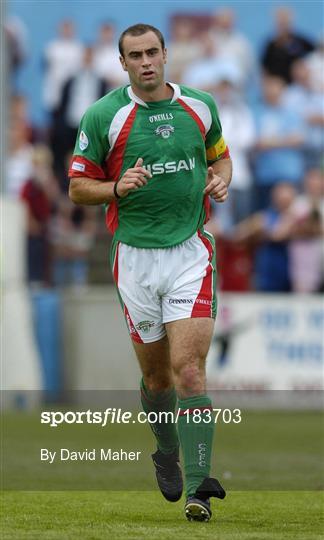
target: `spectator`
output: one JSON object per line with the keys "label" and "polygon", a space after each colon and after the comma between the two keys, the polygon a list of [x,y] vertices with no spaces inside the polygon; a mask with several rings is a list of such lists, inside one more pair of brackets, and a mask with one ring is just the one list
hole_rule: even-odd
{"label": "spectator", "polygon": [[32,152],[33,148],[30,142],[30,132],[24,120],[18,119],[12,120],[9,125],[8,132],[8,154],[7,154],[5,167],[6,171],[4,188],[6,194],[14,198],[19,198],[22,186],[32,175]]}
{"label": "spectator", "polygon": [[234,230],[231,223],[231,228],[228,227],[224,217],[214,205],[212,208],[211,218],[205,226],[205,229],[213,235],[216,241],[217,249],[216,255],[217,263],[218,286],[220,290],[226,292],[230,291],[241,292],[247,292],[251,290],[252,262],[251,251],[248,245],[242,242],[237,242],[233,233]]}
{"label": "spectator", "polygon": [[24,124],[28,127],[29,122],[28,113],[27,100],[25,96],[18,94],[12,94],[10,97],[10,119],[9,117],[10,123],[19,122],[21,125]]}
{"label": "spectator", "polygon": [[239,85],[241,81],[240,76],[240,71],[234,61],[230,58],[226,57],[219,53],[215,52],[214,42],[209,33],[203,33],[200,40],[202,48],[202,55],[197,61],[189,65],[183,76],[183,84],[201,89],[210,92],[212,92],[215,82],[226,73],[229,76],[236,79]]}
{"label": "spectator", "polygon": [[90,47],[86,47],[83,52],[83,63],[81,67],[75,75],[65,82],[62,91],[61,99],[53,115],[53,119],[51,143],[56,165],[55,171],[59,179],[62,191],[66,191],[66,157],[74,148],[78,130],[78,126],[82,116],[87,108],[106,93],[106,81],[98,77],[93,68],[93,49]]}
{"label": "spectator", "polygon": [[4,33],[6,45],[6,52],[9,70],[12,75],[15,75],[19,69],[25,62],[28,54],[28,33],[25,25],[22,20],[14,16],[10,16],[6,21],[4,25]]}
{"label": "spectator", "polygon": [[290,271],[293,291],[303,293],[319,292],[323,284],[324,260],[323,245],[324,223],[324,202],[323,198],[324,192],[324,184],[323,173],[318,169],[312,169],[306,174],[304,185],[304,193],[298,197],[293,206],[293,239],[290,244]]}
{"label": "spectator", "polygon": [[183,81],[183,75],[190,64],[193,64],[198,61],[202,54],[202,48],[199,39],[197,39],[194,27],[192,21],[188,19],[183,18],[179,19],[176,19],[173,26],[172,39],[168,47],[168,78],[172,81],[181,84]]}
{"label": "spectator", "polygon": [[311,87],[316,92],[324,92],[324,38],[322,38],[317,45],[316,49],[305,57],[306,62],[310,71]]}
{"label": "spectator", "polygon": [[26,137],[29,142],[34,143],[38,142],[42,137],[40,131],[35,124],[32,123],[30,119],[29,112],[28,102],[26,96],[19,94],[12,94],[10,97],[10,109],[9,116],[10,114],[9,123],[16,123],[19,125],[23,126],[26,131]]}
{"label": "spectator", "polygon": [[291,67],[292,83],[285,91],[283,97],[283,104],[285,105],[295,113],[300,115],[305,124],[305,158],[307,167],[319,167],[323,158],[324,124],[324,116],[323,93],[314,91],[312,85],[310,70],[305,59],[295,60]]}
{"label": "spectator", "polygon": [[233,10],[229,8],[224,8],[217,11],[214,15],[211,33],[215,49],[217,55],[230,59],[240,70],[242,83],[244,84],[250,81],[256,67],[256,58],[252,46],[246,37],[235,29],[235,14]]}
{"label": "spectator", "polygon": [[271,203],[269,207],[262,212],[253,215],[238,225],[236,232],[236,240],[239,242],[248,242],[256,245],[255,256],[255,286],[256,290],[264,292],[289,292],[291,289],[291,284],[289,272],[289,256],[288,243],[291,231],[292,206],[295,199],[296,193],[294,186],[289,183],[279,183],[272,189],[271,196]]}
{"label": "spectator", "polygon": [[249,154],[250,150],[255,143],[255,135],[256,137],[254,118],[250,109],[242,98],[238,88],[238,79],[226,72],[215,85],[213,93],[217,103],[224,136],[231,151],[231,156],[233,164],[233,172],[232,181],[230,187],[230,196],[228,201],[222,206],[217,205],[217,209],[219,213],[223,212],[230,213],[230,217],[226,220],[229,226],[236,224],[246,218],[251,212],[251,201],[252,173],[249,161]]}
{"label": "spectator", "polygon": [[96,231],[95,210],[91,208],[77,207],[69,200],[67,196],[62,196],[59,202],[56,214],[51,223],[50,238],[53,251],[53,281],[55,286],[60,286],[73,285],[77,287],[83,287],[87,284],[88,278],[88,257],[89,251],[93,243],[94,236]]}
{"label": "spectator", "polygon": [[257,209],[263,209],[269,205],[270,199],[269,194],[275,184],[284,180],[293,184],[298,188],[303,178],[305,169],[303,150],[305,127],[299,115],[282,104],[283,94],[286,85],[279,77],[267,76],[263,80],[263,101],[256,111],[257,143],[255,147],[254,164],[254,170],[256,183]]}
{"label": "spectator", "polygon": [[128,78],[127,73],[124,72],[120,64],[118,48],[115,42],[115,26],[111,23],[103,23],[99,29],[99,33],[98,40],[94,47],[94,51],[93,68],[99,79],[105,79],[107,91],[128,83]]}
{"label": "spectator", "polygon": [[285,7],[281,7],[275,10],[275,18],[276,28],[274,37],[267,42],[263,53],[261,62],[266,73],[280,77],[288,83],[291,83],[291,66],[294,60],[304,57],[305,55],[314,50],[314,45],[310,40],[296,32],[293,27],[293,13],[291,9]]}
{"label": "spectator", "polygon": [[27,278],[30,283],[44,285],[49,283],[49,268],[48,227],[51,211],[51,199],[54,199],[57,194],[55,180],[52,171],[52,156],[48,148],[43,145],[38,145],[34,147],[32,154],[32,175],[23,185],[21,191],[21,198],[26,205],[27,213],[27,269],[28,273]]}
{"label": "spectator", "polygon": [[252,262],[250,250],[243,244],[236,243],[233,234],[234,226],[249,215],[251,210],[251,199],[252,177],[249,161],[248,153],[255,141],[255,127],[253,115],[243,100],[239,89],[239,75],[236,70],[225,69],[223,73],[219,73],[219,80],[215,82],[212,91],[218,105],[220,118],[222,125],[224,137],[229,143],[233,165],[233,173],[229,198],[223,206],[213,204],[211,219],[206,225],[206,229],[213,234],[217,242],[217,268],[220,290],[225,291],[248,292],[251,288]]}
{"label": "spectator", "polygon": [[78,72],[82,63],[82,58],[83,46],[75,37],[75,30],[73,21],[65,20],[60,23],[58,30],[59,34],[58,38],[52,41],[46,46],[44,55],[45,63],[45,75],[43,91],[43,99],[46,110],[52,113],[57,107],[62,98],[62,90],[65,82]]}

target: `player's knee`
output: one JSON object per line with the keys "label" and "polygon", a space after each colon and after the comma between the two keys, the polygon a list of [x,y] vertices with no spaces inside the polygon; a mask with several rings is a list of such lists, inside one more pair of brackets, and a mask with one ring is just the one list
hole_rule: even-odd
{"label": "player's knee", "polygon": [[171,377],[169,376],[157,373],[152,374],[143,376],[145,386],[149,392],[154,393],[159,393],[167,391],[172,388],[172,384]]}
{"label": "player's knee", "polygon": [[199,393],[203,390],[204,382],[204,375],[201,371],[196,363],[192,363],[188,364],[183,364],[175,366],[174,373],[177,386],[181,394],[189,394],[193,395]]}

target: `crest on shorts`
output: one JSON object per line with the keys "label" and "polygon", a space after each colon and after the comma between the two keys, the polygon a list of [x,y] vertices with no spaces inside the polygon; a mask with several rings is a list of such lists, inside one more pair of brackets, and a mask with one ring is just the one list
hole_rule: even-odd
{"label": "crest on shorts", "polygon": [[149,332],[151,327],[152,328],[155,324],[154,321],[144,320],[146,321],[142,321],[136,325],[136,329],[145,333]]}
{"label": "crest on shorts", "polygon": [[170,134],[174,132],[174,127],[169,124],[165,124],[165,125],[158,126],[155,130],[155,134],[158,135],[160,135],[163,136],[161,137],[166,139],[170,137]]}
{"label": "crest on shorts", "polygon": [[84,131],[81,131],[79,138],[79,146],[81,150],[82,151],[83,151],[88,147],[89,143],[88,137],[87,136]]}

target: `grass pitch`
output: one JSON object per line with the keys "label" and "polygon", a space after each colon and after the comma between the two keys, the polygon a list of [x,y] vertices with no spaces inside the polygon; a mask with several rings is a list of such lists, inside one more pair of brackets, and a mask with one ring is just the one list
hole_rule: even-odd
{"label": "grass pitch", "polygon": [[230,492],[224,501],[213,503],[213,517],[209,523],[190,523],[185,520],[183,512],[184,499],[176,503],[165,502],[159,492],[8,492],[2,496],[2,530],[1,539],[6,540],[108,540],[147,540],[186,540],[191,539],[216,540],[323,540],[323,493],[315,492]]}
{"label": "grass pitch", "polygon": [[[114,426],[104,429],[87,426],[70,426],[54,429],[40,425],[39,414],[10,412],[4,414],[2,420],[2,486],[4,490],[1,496],[1,540],[147,540],[319,540],[323,540],[324,481],[323,466],[323,415],[315,411],[246,411],[242,424],[218,425],[216,429],[212,471],[228,492],[224,501],[212,500],[213,517],[209,523],[188,523],[184,516],[184,497],[177,503],[168,503],[156,489],[150,453],[154,450],[154,441],[148,426],[131,425],[127,428]],[[40,463],[39,450],[43,447],[58,449],[63,446],[69,448],[115,447],[143,450],[143,459],[137,463],[55,463]]]}
{"label": "grass pitch", "polygon": [[[54,428],[41,424],[39,413],[7,412],[2,417],[2,461],[4,470],[2,484],[4,490],[39,491],[151,491],[157,489],[150,454],[155,451],[154,438],[148,426],[143,424],[116,424],[103,428],[97,425],[64,425]],[[324,489],[324,460],[323,414],[318,411],[244,411],[242,424],[221,424],[216,425],[212,461],[212,471],[228,491],[319,491]],[[52,464],[40,460],[40,451],[43,447],[58,452],[63,448],[79,451],[96,448],[98,455],[100,447],[142,452],[139,461],[68,461],[56,461]]]}

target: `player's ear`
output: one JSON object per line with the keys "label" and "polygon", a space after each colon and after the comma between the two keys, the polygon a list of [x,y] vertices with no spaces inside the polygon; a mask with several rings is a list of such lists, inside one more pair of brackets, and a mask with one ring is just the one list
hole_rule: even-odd
{"label": "player's ear", "polygon": [[126,65],[124,57],[120,55],[119,58],[121,64],[124,71],[128,71]]}
{"label": "player's ear", "polygon": [[165,47],[163,50],[163,59],[165,65],[167,62],[167,50]]}

